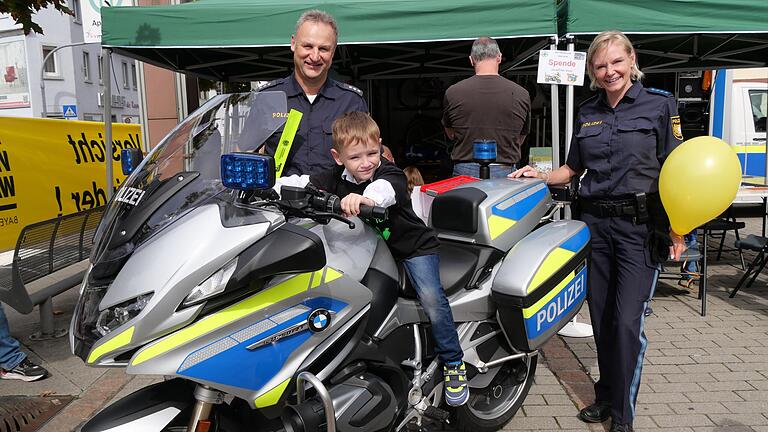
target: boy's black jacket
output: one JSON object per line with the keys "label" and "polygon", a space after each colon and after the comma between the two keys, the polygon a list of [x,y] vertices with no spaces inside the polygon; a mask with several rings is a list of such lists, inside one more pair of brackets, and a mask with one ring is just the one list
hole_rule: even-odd
{"label": "boy's black jacket", "polygon": [[376,180],[382,179],[388,181],[393,187],[396,197],[396,204],[389,207],[389,216],[387,221],[367,221],[382,233],[394,258],[399,260],[436,253],[438,252],[439,244],[436,234],[431,228],[427,227],[415,213],[412,208],[410,196],[407,190],[407,179],[403,171],[389,161],[382,159],[371,180],[365,182],[358,185],[342,179],[343,166],[338,166],[332,169],[310,176],[310,182],[318,188],[334,194],[342,198],[352,193],[362,194],[366,187]]}

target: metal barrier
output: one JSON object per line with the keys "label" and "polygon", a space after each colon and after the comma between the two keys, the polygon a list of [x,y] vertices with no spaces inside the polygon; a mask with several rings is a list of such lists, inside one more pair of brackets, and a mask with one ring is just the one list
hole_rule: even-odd
{"label": "metal barrier", "polygon": [[41,331],[30,336],[35,340],[60,337],[67,334],[67,329],[54,329],[52,297],[61,293],[78,284],[82,279],[87,266],[94,235],[103,213],[103,206],[74,214],[63,216],[29,225],[23,228],[19,236],[10,267],[6,266],[0,267],[0,300],[22,313],[30,314],[36,305],[40,306]]}

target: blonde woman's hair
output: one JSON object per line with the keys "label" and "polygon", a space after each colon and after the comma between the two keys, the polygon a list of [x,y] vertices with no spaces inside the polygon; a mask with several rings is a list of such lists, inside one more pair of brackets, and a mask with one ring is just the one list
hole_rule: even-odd
{"label": "blonde woman's hair", "polygon": [[332,143],[333,147],[337,152],[341,152],[345,146],[361,142],[365,142],[371,140],[378,144],[380,137],[380,130],[377,124],[367,113],[361,112],[349,112],[338,118],[332,123]]}
{"label": "blonde woman's hair", "polygon": [[601,87],[598,84],[593,71],[592,62],[594,56],[596,52],[605,48],[614,43],[619,44],[625,51],[628,56],[636,58],[631,66],[630,77],[632,81],[637,81],[643,78],[644,75],[639,68],[637,64],[637,57],[634,49],[629,39],[621,32],[617,30],[610,30],[602,32],[596,36],[589,47],[587,54],[587,71],[590,78],[590,89],[595,90]]}
{"label": "blonde woman's hair", "polygon": [[407,178],[407,183],[408,193],[410,194],[413,190],[415,186],[420,186],[424,185],[424,181],[422,176],[418,168],[414,166],[407,166],[403,171]]}

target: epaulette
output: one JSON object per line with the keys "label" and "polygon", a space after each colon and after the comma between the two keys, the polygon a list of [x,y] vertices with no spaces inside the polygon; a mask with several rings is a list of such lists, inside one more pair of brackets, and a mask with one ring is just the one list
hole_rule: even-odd
{"label": "epaulette", "polygon": [[265,89],[273,87],[281,83],[284,79],[285,78],[279,78],[281,79],[276,79],[268,82],[262,83],[256,87],[254,91],[261,91]]}
{"label": "epaulette", "polygon": [[345,90],[353,92],[357,94],[361,97],[363,96],[363,91],[358,88],[349,84],[342,82],[337,81],[336,83],[338,87],[339,87]]}
{"label": "epaulette", "polygon": [[580,107],[596,99],[599,95],[600,94],[594,94],[579,104]]}
{"label": "epaulette", "polygon": [[659,89],[657,88],[648,87],[644,88],[649,92],[652,93],[662,95],[669,97],[673,96],[672,93],[665,90]]}

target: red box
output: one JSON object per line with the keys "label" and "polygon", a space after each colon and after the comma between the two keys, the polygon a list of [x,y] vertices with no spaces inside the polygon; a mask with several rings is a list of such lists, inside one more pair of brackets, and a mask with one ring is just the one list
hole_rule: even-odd
{"label": "red box", "polygon": [[458,186],[479,181],[481,179],[469,176],[463,175],[450,178],[436,182],[424,185],[421,187],[421,191],[433,197],[439,195],[455,188]]}

